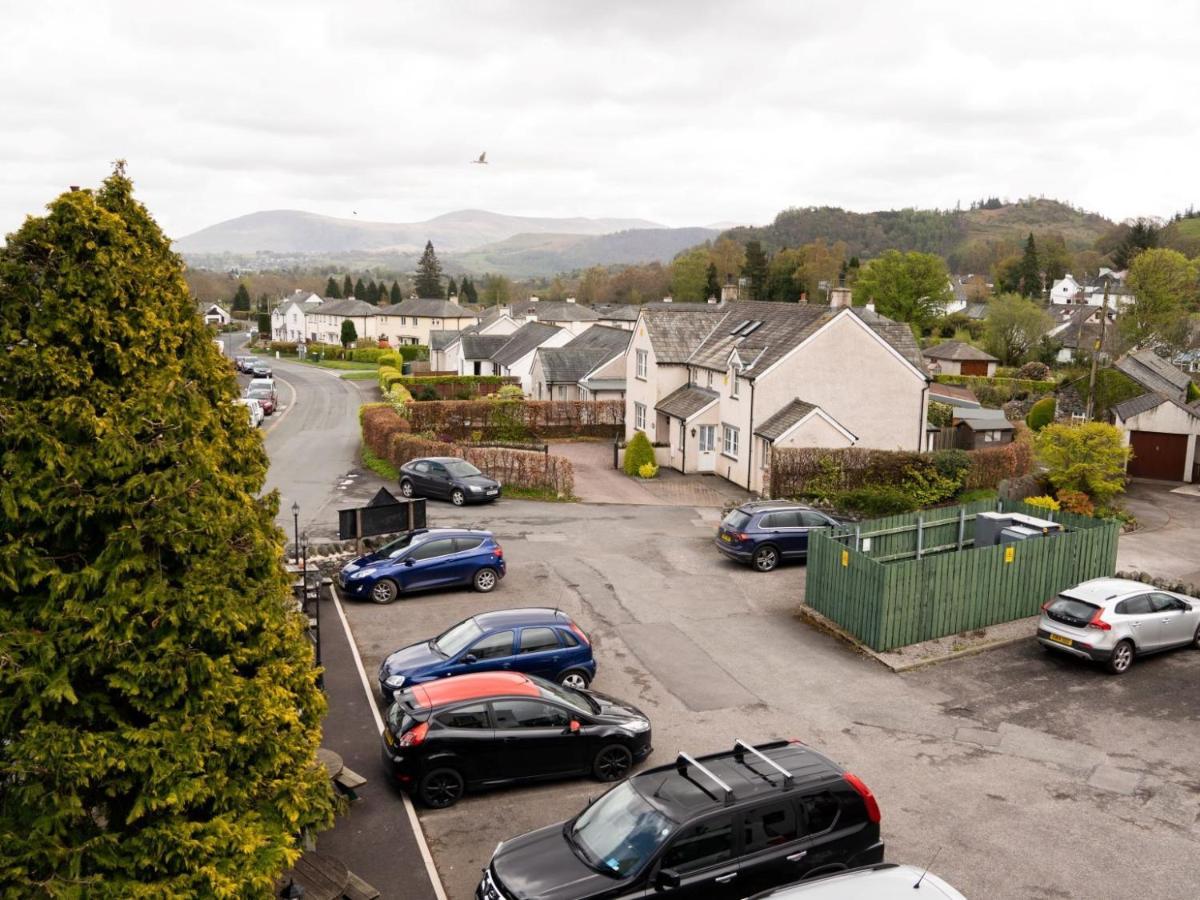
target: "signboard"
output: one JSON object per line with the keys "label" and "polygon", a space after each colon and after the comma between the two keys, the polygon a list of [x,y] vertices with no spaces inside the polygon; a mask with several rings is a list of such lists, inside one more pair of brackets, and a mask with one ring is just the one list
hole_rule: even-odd
{"label": "signboard", "polygon": [[408,531],[426,526],[426,502],[423,498],[397,499],[385,488],[381,488],[365,507],[339,510],[339,540],[358,539],[374,535]]}
{"label": "signboard", "polygon": [[1005,547],[1004,560],[1005,564],[1013,563],[1015,556],[1015,545],[1010,544]]}
{"label": "signboard", "polygon": [[848,567],[849,559],[849,554],[848,550],[843,549],[841,552],[841,565],[844,567]]}

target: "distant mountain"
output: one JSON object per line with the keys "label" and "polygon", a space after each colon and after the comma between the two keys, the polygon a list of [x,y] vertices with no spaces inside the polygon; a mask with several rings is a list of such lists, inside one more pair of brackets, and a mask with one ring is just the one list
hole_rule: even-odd
{"label": "distant mountain", "polygon": [[276,210],[251,213],[210,226],[175,241],[174,248],[183,254],[252,254],[262,251],[287,254],[306,254],[419,251],[431,239],[439,252],[465,251],[505,240],[519,234],[547,234],[600,235],[631,229],[658,228],[657,223],[638,219],[543,218],[504,215],[480,210],[461,210],[416,223],[384,223],[335,218],[296,210]]}
{"label": "distant mountain", "polygon": [[772,225],[732,229],[725,234],[742,242],[757,239],[770,251],[797,246],[818,239],[847,242],[849,253],[866,260],[890,249],[938,253],[953,262],[974,242],[1021,242],[1030,233],[1060,233],[1071,251],[1090,248],[1102,234],[1113,227],[1114,223],[1100,215],[1081,211],[1058,201],[1042,199],[1030,199],[989,209],[959,210],[924,210],[910,209],[864,213],[856,213],[833,207],[792,208],[779,213]]}
{"label": "distant mountain", "polygon": [[471,251],[450,256],[450,261],[470,272],[491,272],[515,276],[553,275],[599,265],[631,264],[669,261],[682,250],[716,237],[718,230],[702,228],[638,228],[597,236],[573,234],[522,234]]}

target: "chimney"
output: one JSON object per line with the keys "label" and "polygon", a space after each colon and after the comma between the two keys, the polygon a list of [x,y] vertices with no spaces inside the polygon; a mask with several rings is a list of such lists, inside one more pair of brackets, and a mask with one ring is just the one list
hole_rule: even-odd
{"label": "chimney", "polygon": [[850,289],[840,284],[838,287],[831,288],[829,292],[829,307],[848,307],[852,306],[852,294]]}
{"label": "chimney", "polygon": [[569,297],[565,298],[565,303],[575,304],[576,302],[576,298],[574,297]]}
{"label": "chimney", "polygon": [[459,296],[456,294],[449,296],[448,300],[451,304],[455,305],[459,305]]}
{"label": "chimney", "polygon": [[721,294],[720,298],[723,304],[725,302],[737,301],[739,298],[739,290],[738,285],[734,283],[731,275],[727,280],[725,285],[721,289]]}
{"label": "chimney", "polygon": [[864,308],[871,312],[875,312],[875,306],[873,298],[866,303]]}

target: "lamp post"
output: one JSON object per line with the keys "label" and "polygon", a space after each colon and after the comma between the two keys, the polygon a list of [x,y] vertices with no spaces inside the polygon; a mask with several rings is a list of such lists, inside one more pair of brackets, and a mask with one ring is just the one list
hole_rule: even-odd
{"label": "lamp post", "polygon": [[298,516],[300,508],[298,502],[294,501],[291,508],[294,517],[295,555],[295,562],[298,566],[300,562],[300,544],[298,526]]}

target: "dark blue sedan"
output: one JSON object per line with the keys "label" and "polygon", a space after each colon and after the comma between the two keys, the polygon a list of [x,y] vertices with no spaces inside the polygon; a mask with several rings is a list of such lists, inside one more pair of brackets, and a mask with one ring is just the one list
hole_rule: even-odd
{"label": "dark blue sedan", "polygon": [[736,561],[752,565],[757,571],[768,572],[776,568],[782,561],[806,559],[809,533],[812,529],[833,527],[841,524],[829,515],[797,503],[777,500],[748,502],[731,511],[721,522],[714,538],[715,546],[728,557]]}
{"label": "dark blue sedan", "polygon": [[524,608],[482,613],[458,623],[437,637],[399,649],[385,658],[378,673],[381,696],[390,703],[393,693],[413,685],[458,675],[492,671],[508,671],[534,675],[573,689],[585,689],[595,676],[596,667],[589,638],[563,611],[546,608]]}
{"label": "dark blue sedan", "polygon": [[338,584],[345,596],[386,604],[396,599],[401,593],[450,586],[470,585],[479,592],[491,592],[506,573],[503,551],[491,532],[479,530],[438,528],[415,530],[348,564],[339,573]]}

